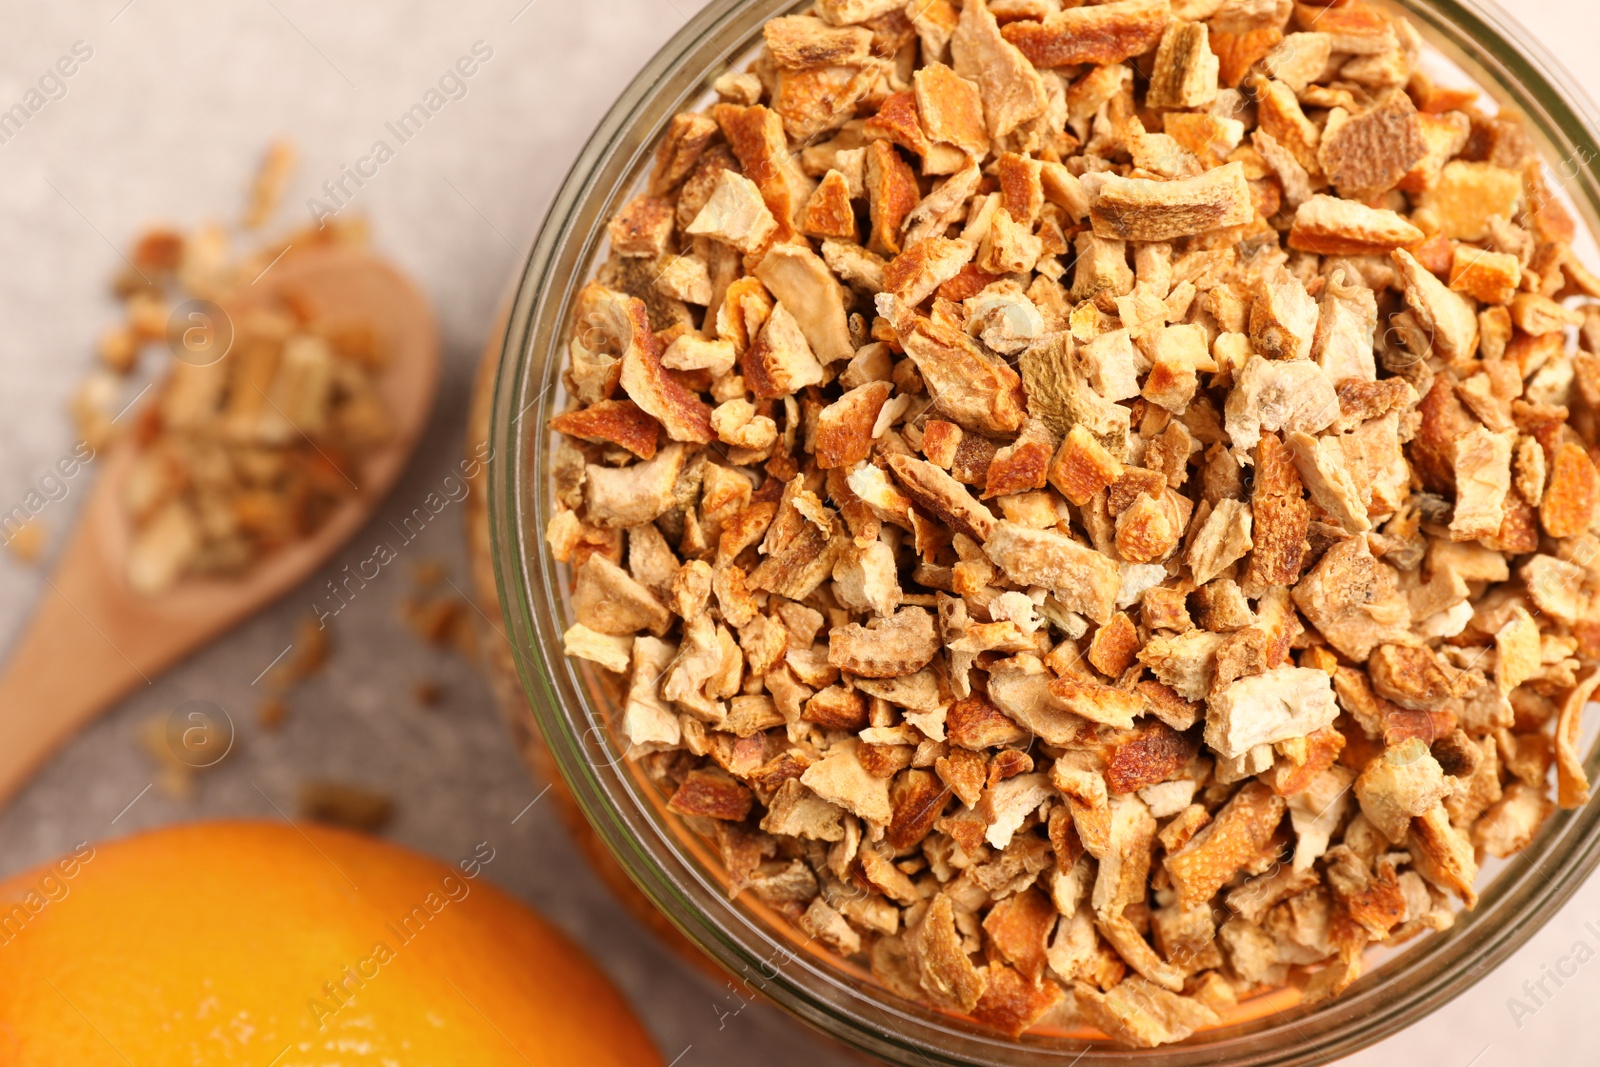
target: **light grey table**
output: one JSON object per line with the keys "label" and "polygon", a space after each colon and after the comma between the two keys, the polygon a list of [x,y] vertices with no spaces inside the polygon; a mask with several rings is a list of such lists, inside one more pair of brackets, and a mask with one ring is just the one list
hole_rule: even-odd
{"label": "light grey table", "polygon": [[[0,110],[16,102],[73,47],[93,52],[0,151],[0,512],[22,498],[74,443],[64,407],[93,360],[92,339],[115,315],[104,283],[143,224],[235,217],[262,147],[277,134],[296,140],[303,157],[281,218],[312,220],[307,201],[389,135],[385,129],[479,41],[493,53],[444,107],[358,190],[349,208],[371,217],[380,247],[420,281],[435,299],[445,338],[445,374],[436,417],[414,465],[395,491],[388,512],[406,511],[448,474],[460,452],[466,397],[485,332],[560,180],[594,124],[635,71],[700,5],[694,0],[386,0],[244,0],[224,5],[185,0],[102,0],[46,5],[2,0]],[[72,744],[0,816],[0,876],[44,860],[83,839],[101,840],[169,822],[211,816],[273,816],[304,775],[321,775],[386,789],[401,798],[389,837],[449,859],[487,838],[500,850],[490,875],[585,944],[638,1008],[666,1057],[685,1065],[814,1064],[829,1052],[773,1010],[757,1005],[729,1018],[727,991],[672,959],[590,877],[546,804],[523,811],[541,788],[522,770],[476,669],[451,654],[422,649],[397,617],[412,562],[442,559],[466,586],[459,513],[437,522],[337,620],[328,670],[292,694],[293,716],[277,734],[256,729],[252,680],[289,641],[322,578],[138,693]],[[1594,1042],[1583,1026],[1600,994],[1600,965],[1586,965],[1529,995],[1549,967],[1571,972],[1577,943],[1600,952],[1600,882],[1591,881],[1538,938],[1464,997],[1399,1036],[1345,1062],[1363,1067],[1424,1061],[1438,1067],[1586,1063]],[[146,789],[157,773],[136,740],[144,722],[191,698],[228,708],[239,728],[239,751],[183,802]],[[1588,0],[1524,0],[1515,13],[1600,95],[1600,77],[1589,64],[1600,18]],[[0,648],[16,637],[43,585],[40,571],[0,556]],[[88,475],[40,516],[55,545],[72,521]],[[419,709],[411,689],[420,678],[443,683],[441,707]],[[1535,1011],[1512,1013],[1513,996]]]}

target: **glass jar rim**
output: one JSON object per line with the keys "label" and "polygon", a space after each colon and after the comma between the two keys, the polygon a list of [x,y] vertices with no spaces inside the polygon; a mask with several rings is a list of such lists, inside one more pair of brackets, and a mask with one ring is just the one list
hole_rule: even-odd
{"label": "glass jar rim", "polygon": [[[505,624],[525,693],[555,763],[596,833],[647,897],[695,944],[748,986],[843,1043],[891,1062],[911,1064],[1134,1064],[1153,1067],[1201,1062],[1266,1067],[1311,1067],[1349,1055],[1410,1025],[1484,977],[1535,933],[1600,863],[1600,804],[1554,814],[1531,846],[1507,863],[1471,912],[1460,912],[1453,930],[1432,934],[1374,969],[1341,997],[1310,1009],[1297,1007],[1242,1026],[1204,1032],[1185,1043],[1151,1050],[1014,1042],[890,996],[878,999],[856,989],[839,967],[801,954],[726,896],[684,835],[669,831],[640,783],[616,756],[578,668],[562,654],[562,579],[542,535],[550,514],[550,450],[543,444],[566,344],[573,298],[588,274],[606,222],[645,165],[667,118],[700,97],[720,64],[744,56],[767,18],[808,5],[780,0],[712,0],[659,51],[619,97],[582,150],[552,203],[520,279],[503,345],[493,401],[489,494],[491,548]],[[1600,179],[1589,165],[1597,150],[1595,111],[1568,73],[1505,14],[1482,0],[1377,0],[1418,23],[1428,43],[1470,74],[1484,91],[1527,117],[1548,164],[1554,158],[1591,235],[1600,232]],[[1592,781],[1600,770],[1600,745],[1585,760]]]}

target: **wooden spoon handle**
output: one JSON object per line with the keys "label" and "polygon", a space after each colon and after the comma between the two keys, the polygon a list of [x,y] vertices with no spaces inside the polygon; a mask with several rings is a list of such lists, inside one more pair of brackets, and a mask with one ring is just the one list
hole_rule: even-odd
{"label": "wooden spoon handle", "polygon": [[102,570],[86,542],[86,528],[80,527],[45,588],[26,631],[15,647],[0,682],[0,804],[4,804],[48,757],[93,717],[139,685],[146,684],[160,668],[148,660],[147,649],[127,640],[126,628],[105,614],[105,599],[84,586]]}

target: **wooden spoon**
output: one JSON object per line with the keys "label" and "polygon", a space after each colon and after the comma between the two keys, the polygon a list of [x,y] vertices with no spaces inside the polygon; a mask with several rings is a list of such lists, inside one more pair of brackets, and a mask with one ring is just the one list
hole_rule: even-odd
{"label": "wooden spoon", "polygon": [[278,549],[237,579],[185,579],[158,595],[136,593],[125,577],[132,530],[123,507],[123,490],[136,455],[126,442],[107,451],[89,500],[0,682],[0,804],[7,800],[56,749],[95,717],[193,651],[297,586],[364,525],[405,467],[431,412],[440,372],[437,328],[426,298],[395,269],[362,249],[319,247],[287,255],[253,285],[224,305],[234,322],[253,309],[286,300],[310,316],[370,323],[386,345],[390,360],[375,380],[394,427],[393,439],[363,459],[355,480],[362,489],[337,508],[310,538]]}

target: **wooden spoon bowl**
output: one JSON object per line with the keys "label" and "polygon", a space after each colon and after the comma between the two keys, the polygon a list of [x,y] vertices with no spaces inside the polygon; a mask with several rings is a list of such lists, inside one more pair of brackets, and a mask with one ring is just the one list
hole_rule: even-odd
{"label": "wooden spoon bowl", "polygon": [[311,536],[276,550],[236,578],[183,579],[166,591],[149,596],[132,589],[127,578],[132,526],[122,504],[124,487],[137,455],[125,442],[109,450],[74,533],[61,554],[34,615],[0,681],[0,804],[7,800],[65,740],[136,687],[149,682],[180,659],[297,586],[362,527],[398,479],[427,423],[437,388],[440,358],[436,324],[425,296],[399,272],[367,251],[329,246],[288,254],[254,285],[224,303],[235,322],[250,311],[288,300],[313,319],[324,315],[371,324],[384,343],[390,358],[375,380],[394,428],[390,440],[364,458],[353,475],[361,490],[339,506]]}

